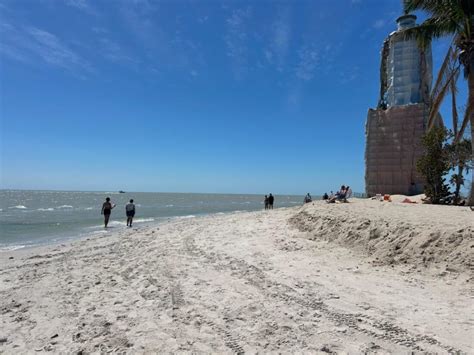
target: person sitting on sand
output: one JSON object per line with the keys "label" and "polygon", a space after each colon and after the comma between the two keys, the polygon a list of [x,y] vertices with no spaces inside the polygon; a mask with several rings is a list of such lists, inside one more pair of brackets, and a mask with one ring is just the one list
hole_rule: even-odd
{"label": "person sitting on sand", "polygon": [[328,200],[329,198],[328,194],[325,192],[322,198],[324,200]]}
{"label": "person sitting on sand", "polygon": [[304,199],[304,203],[308,203],[313,201],[312,200],[310,193],[307,193],[307,194]]}
{"label": "person sitting on sand", "polygon": [[347,188],[343,185],[342,185],[340,190],[336,193],[336,199],[340,201],[345,201],[346,199],[347,192]]}
{"label": "person sitting on sand", "polygon": [[343,185],[342,185],[340,190],[336,192],[336,193],[334,196],[331,190],[331,195],[327,201],[325,202],[330,203],[334,203],[337,201],[345,201],[346,191],[346,187]]}
{"label": "person sitting on sand", "polygon": [[265,210],[267,210],[269,205],[269,200],[267,195],[265,195],[264,200]]}
{"label": "person sitting on sand", "polygon": [[274,195],[273,197],[272,193],[270,193],[268,199],[269,205],[269,209],[273,209],[274,199]]}
{"label": "person sitting on sand", "polygon": [[132,224],[135,213],[135,206],[133,198],[132,200],[131,198],[128,204],[127,204],[125,208],[126,210],[127,221],[127,225],[128,227],[132,227]]}
{"label": "person sitting on sand", "polygon": [[107,228],[109,220],[111,214],[111,210],[115,207],[115,204],[112,204],[109,197],[107,197],[105,202],[103,204],[101,212],[104,216],[104,224],[105,228]]}

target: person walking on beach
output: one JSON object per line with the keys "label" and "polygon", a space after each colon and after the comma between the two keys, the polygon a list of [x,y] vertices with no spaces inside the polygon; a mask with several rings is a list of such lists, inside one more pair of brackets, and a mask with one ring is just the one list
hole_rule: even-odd
{"label": "person walking on beach", "polygon": [[274,195],[273,197],[272,193],[270,193],[268,198],[269,208],[269,209],[273,209],[274,199]]}
{"label": "person walking on beach", "polygon": [[107,197],[105,202],[104,202],[102,207],[101,214],[104,215],[104,227],[107,228],[109,220],[111,214],[111,210],[115,207],[115,204],[112,204],[109,197]]}
{"label": "person walking on beach", "polygon": [[132,200],[131,198],[129,202],[125,207],[127,219],[127,225],[128,227],[132,227],[132,224],[135,213],[135,206],[133,198]]}
{"label": "person walking on beach", "polygon": [[267,195],[266,194],[264,200],[265,210],[267,210],[269,206],[269,199]]}

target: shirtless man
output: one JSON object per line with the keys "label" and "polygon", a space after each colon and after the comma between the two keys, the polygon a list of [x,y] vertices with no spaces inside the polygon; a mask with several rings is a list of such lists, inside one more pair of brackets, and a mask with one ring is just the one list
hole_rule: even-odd
{"label": "shirtless man", "polygon": [[115,204],[112,204],[109,197],[107,197],[105,202],[103,204],[101,212],[104,216],[104,225],[106,229],[107,227],[111,213],[111,211],[115,206]]}

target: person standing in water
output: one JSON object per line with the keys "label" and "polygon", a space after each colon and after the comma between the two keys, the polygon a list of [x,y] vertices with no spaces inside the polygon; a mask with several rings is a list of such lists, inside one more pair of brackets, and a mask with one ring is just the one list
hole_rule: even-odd
{"label": "person standing in water", "polygon": [[104,216],[104,224],[105,228],[107,228],[109,220],[111,214],[111,210],[116,206],[110,202],[110,198],[108,196],[103,204],[101,212]]}
{"label": "person standing in water", "polygon": [[132,200],[131,198],[128,204],[127,204],[125,208],[126,210],[127,221],[127,225],[128,227],[132,227],[133,218],[135,214],[135,206],[133,198]]}

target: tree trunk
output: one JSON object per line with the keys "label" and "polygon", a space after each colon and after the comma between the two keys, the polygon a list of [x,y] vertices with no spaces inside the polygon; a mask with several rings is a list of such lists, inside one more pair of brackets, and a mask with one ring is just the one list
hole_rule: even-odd
{"label": "tree trunk", "polygon": [[455,193],[454,191],[455,196],[454,200],[454,204],[459,204],[460,200],[460,191],[463,180],[463,176],[464,170],[462,166],[458,166],[458,170],[457,175],[455,182]]}
{"label": "tree trunk", "polygon": [[[466,108],[467,110],[469,106],[472,107],[474,106],[474,66],[471,62],[471,67],[468,76],[468,107]],[[472,149],[471,158],[474,162],[474,113],[472,109],[470,114],[471,136],[471,145]],[[470,196],[468,203],[470,206],[474,206],[474,169],[472,169],[471,183]]]}

